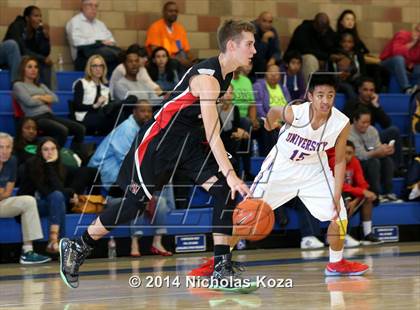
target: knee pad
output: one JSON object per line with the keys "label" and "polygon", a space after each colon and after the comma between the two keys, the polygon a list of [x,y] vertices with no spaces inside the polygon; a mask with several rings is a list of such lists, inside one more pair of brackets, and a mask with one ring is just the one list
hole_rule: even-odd
{"label": "knee pad", "polygon": [[335,222],[338,225],[339,229],[339,234],[340,240],[344,240],[346,235],[347,231],[348,220],[346,219],[336,219]]}
{"label": "knee pad", "polygon": [[232,235],[232,216],[234,208],[234,201],[230,198],[231,192],[229,187],[224,176],[218,175],[218,181],[210,188],[209,193],[214,197],[215,203],[213,209],[213,217],[212,221],[213,229],[213,233],[218,233],[226,235]]}

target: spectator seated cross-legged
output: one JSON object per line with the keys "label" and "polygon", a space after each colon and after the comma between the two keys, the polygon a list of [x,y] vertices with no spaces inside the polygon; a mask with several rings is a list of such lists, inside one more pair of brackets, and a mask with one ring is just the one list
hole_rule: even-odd
{"label": "spectator seated cross-legged", "polygon": [[85,77],[76,81],[73,85],[74,97],[72,104],[75,119],[85,127],[88,134],[106,135],[113,129],[121,104],[110,100],[110,95],[109,88],[105,85],[107,81],[106,77],[107,73],[107,69],[106,64],[102,56],[98,55],[92,55],[89,59],[86,65],[85,72]]}
{"label": "spectator seated cross-legged", "polygon": [[33,241],[43,238],[42,230],[39,215],[35,198],[33,196],[23,195],[12,196],[13,189],[15,184],[17,172],[17,161],[12,155],[13,143],[13,139],[10,135],[0,132],[0,218],[10,218],[20,216],[23,242],[22,251],[20,258],[20,264],[37,264],[49,262],[51,258],[38,254],[33,251]]}
{"label": "spectator seated cross-legged", "polygon": [[70,45],[72,58],[74,62],[75,70],[79,71],[83,71],[90,56],[97,54],[101,55],[105,59],[110,74],[118,64],[118,60],[121,49],[117,47],[116,42],[112,34],[105,24],[96,18],[99,5],[99,1],[95,0],[81,0],[81,12],[76,15],[69,20],[66,25],[66,33]]}
{"label": "spectator seated cross-legged", "polygon": [[13,84],[13,96],[26,116],[34,118],[39,128],[45,135],[49,135],[56,138],[61,147],[65,145],[68,135],[74,135],[72,142],[72,147],[75,151],[80,150],[85,134],[85,126],[69,119],[55,116],[52,111],[51,105],[58,102],[58,98],[47,86],[39,83],[39,68],[37,60],[31,56],[24,56],[21,63],[19,75],[19,79]]}
{"label": "spectator seated cross-legged", "polygon": [[394,145],[390,144],[381,144],[379,134],[375,127],[371,126],[371,113],[366,107],[362,107],[353,113],[353,123],[351,127],[350,134],[348,139],[355,145],[355,151],[356,157],[360,160],[364,174],[372,192],[379,196],[379,202],[401,202],[392,191],[393,187],[392,181],[394,166],[393,161],[391,157],[395,150]]}
{"label": "spectator seated cross-legged", "polygon": [[23,56],[28,55],[36,58],[40,66],[40,74],[42,83],[46,84],[51,89],[51,69],[53,62],[50,56],[51,47],[49,35],[49,25],[42,23],[42,14],[40,8],[32,5],[25,8],[22,16],[17,16],[15,20],[8,27],[4,40],[14,40],[19,45],[20,53]]}

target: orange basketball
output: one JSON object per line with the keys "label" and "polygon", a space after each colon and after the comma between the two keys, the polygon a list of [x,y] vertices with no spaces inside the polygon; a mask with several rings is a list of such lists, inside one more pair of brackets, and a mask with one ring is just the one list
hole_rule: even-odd
{"label": "orange basketball", "polygon": [[258,199],[247,199],[238,204],[233,213],[233,235],[252,241],[255,241],[263,239],[269,235],[273,228],[275,220],[274,212],[270,206],[262,200]]}

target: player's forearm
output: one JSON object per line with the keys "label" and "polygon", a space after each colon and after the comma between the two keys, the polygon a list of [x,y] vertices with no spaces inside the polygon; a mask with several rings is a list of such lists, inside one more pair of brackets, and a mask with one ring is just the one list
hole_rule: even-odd
{"label": "player's forearm", "polygon": [[225,177],[227,177],[230,173],[234,172],[233,166],[227,156],[227,153],[219,134],[218,136],[214,135],[214,137],[210,139],[208,139],[210,147],[214,156],[219,167],[219,168]]}

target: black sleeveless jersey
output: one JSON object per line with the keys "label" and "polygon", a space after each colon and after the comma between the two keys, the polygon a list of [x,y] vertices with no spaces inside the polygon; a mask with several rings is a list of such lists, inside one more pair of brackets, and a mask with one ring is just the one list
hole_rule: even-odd
{"label": "black sleeveless jersey", "polygon": [[[118,183],[123,190],[128,184],[132,193],[136,192],[141,185],[149,198],[151,197],[151,192],[147,190],[147,184],[153,183],[156,175],[171,168],[177,161],[181,153],[193,153],[196,148],[200,148],[200,143],[205,139],[200,106],[200,98],[193,96],[190,89],[191,78],[197,75],[206,75],[213,76],[220,83],[219,99],[229,87],[233,73],[228,74],[223,78],[218,57],[212,57],[191,67],[184,75],[168,98],[162,103],[162,107],[155,113],[153,118],[142,127],[123,163],[118,178]],[[183,144],[187,141],[187,147]]]}
{"label": "black sleeveless jersey", "polygon": [[218,98],[222,96],[229,86],[234,73],[230,73],[223,79],[220,65],[218,57],[212,57],[193,66],[187,71],[179,82],[175,87],[171,94],[162,104],[162,108],[154,114],[154,118],[160,129],[168,129],[172,133],[176,134],[178,133],[185,134],[185,131],[194,131],[203,127],[203,123],[201,118],[200,99],[192,95],[190,88],[190,81],[193,76],[200,75],[206,75],[213,76],[219,82],[220,88],[220,92]]}

